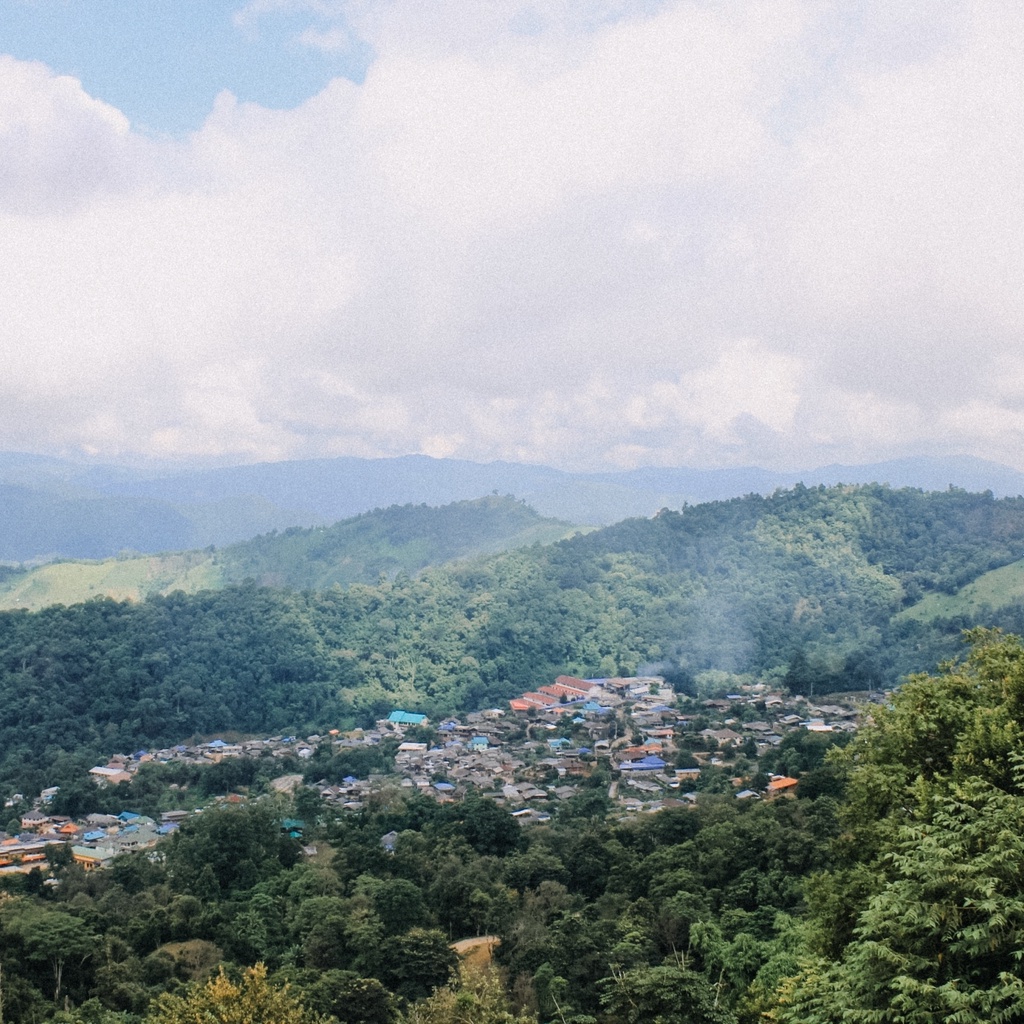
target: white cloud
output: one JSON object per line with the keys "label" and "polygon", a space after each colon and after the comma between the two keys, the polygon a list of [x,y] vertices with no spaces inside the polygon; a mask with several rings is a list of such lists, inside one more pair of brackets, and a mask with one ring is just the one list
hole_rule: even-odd
{"label": "white cloud", "polygon": [[343,45],[356,32],[378,54],[362,86],[339,80],[293,111],[269,111],[222,94],[202,129],[181,143],[141,139],[119,113],[39,65],[0,58],[0,315],[0,430],[17,446],[272,458],[322,453],[393,454],[408,452],[544,461],[569,466],[735,462],[795,465],[943,449],[986,454],[1019,464],[1022,304],[1024,71],[1024,14],[1011,5],[757,2],[567,3],[361,3],[255,0],[238,15],[244,28],[277,11],[309,11],[306,45]]}
{"label": "white cloud", "polygon": [[22,62],[0,55],[0,209],[32,214],[68,210],[98,194],[112,193],[128,184],[125,163],[142,144],[131,138],[127,119],[115,109],[86,95],[77,79],[51,74],[43,64]]}

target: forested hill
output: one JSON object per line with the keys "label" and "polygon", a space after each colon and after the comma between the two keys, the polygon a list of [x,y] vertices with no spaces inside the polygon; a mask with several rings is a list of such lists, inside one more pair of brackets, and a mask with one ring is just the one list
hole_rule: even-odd
{"label": "forested hill", "polygon": [[297,528],[271,532],[224,548],[92,561],[59,561],[20,572],[11,570],[0,581],[0,608],[40,608],[57,603],[71,604],[99,596],[138,600],[150,595],[215,589],[252,580],[261,585],[302,589],[321,589],[358,582],[374,583],[401,573],[414,574],[431,565],[562,539],[580,530],[566,523],[544,517],[511,496],[493,496],[436,507],[407,505],[375,510],[325,527]]}
{"label": "forested hill", "polygon": [[189,470],[179,465],[152,463],[143,466],[109,465],[0,451],[0,561],[37,563],[56,558],[109,558],[127,550],[148,554],[225,546],[274,529],[326,524],[398,503],[442,505],[488,494],[515,494],[542,515],[579,524],[608,525],[630,516],[648,516],[665,506],[673,508],[752,493],[768,494],[801,481],[808,485],[881,481],[895,487],[942,489],[951,484],[975,491],[990,489],[1000,496],[1024,494],[1024,474],[997,464],[971,458],[912,458],[858,466],[835,465],[784,472],[754,467],[706,470],[650,467],[618,472],[569,472],[544,466],[498,462],[486,464],[416,455],[371,459],[344,457]]}
{"label": "forested hill", "polygon": [[224,581],[234,584],[251,578],[264,585],[292,587],[298,589],[320,589],[357,582],[376,582],[383,576],[392,577],[399,573],[414,574],[429,566],[539,543],[550,543],[575,534],[580,529],[566,522],[540,516],[536,511],[511,496],[493,496],[436,507],[406,504],[360,515],[327,527],[287,530],[282,533],[272,533],[226,548],[220,556]]}
{"label": "forested hill", "polygon": [[[954,653],[966,618],[915,620],[897,614],[922,594],[951,591],[997,567],[1016,562],[1024,551],[1024,501],[953,491],[932,494],[879,487],[798,489],[693,507],[581,536],[396,577],[376,584],[300,592],[245,585],[193,595],[157,596],[135,605],[104,601],[0,615],[0,775],[7,779],[51,767],[61,750],[91,750],[98,754],[227,729],[253,733],[336,727],[372,719],[396,705],[435,713],[486,707],[564,672],[582,675],[628,674],[652,664],[681,678],[711,670],[771,677],[807,694],[888,684]],[[980,609],[984,621],[1019,628],[1022,604],[1011,600],[1002,609]]]}

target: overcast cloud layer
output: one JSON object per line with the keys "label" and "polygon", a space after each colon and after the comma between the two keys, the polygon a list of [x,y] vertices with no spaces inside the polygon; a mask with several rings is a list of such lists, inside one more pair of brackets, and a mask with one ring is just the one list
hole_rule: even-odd
{"label": "overcast cloud layer", "polygon": [[1024,7],[1017,2],[922,3],[875,0],[627,3],[623,0],[313,2],[259,0],[238,14],[240,32],[278,8],[311,12],[296,46],[365,49],[375,55],[360,85],[339,78],[294,110],[268,110],[221,92],[200,130],[171,140],[135,131],[126,116],[44,65],[0,56],[0,438],[5,449],[240,460],[409,453],[540,462],[576,469],[660,464],[797,466],[960,451],[1024,467]]}

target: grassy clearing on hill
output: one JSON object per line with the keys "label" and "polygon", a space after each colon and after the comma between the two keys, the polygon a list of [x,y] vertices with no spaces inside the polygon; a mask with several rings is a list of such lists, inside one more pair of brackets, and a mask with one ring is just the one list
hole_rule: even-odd
{"label": "grassy clearing on hill", "polygon": [[954,594],[930,593],[920,601],[900,613],[897,619],[911,619],[924,622],[939,618],[949,618],[964,616],[974,618],[987,609],[998,609],[1017,602],[1024,601],[1024,561],[1019,561],[990,571],[964,586]]}
{"label": "grassy clearing on hill", "polygon": [[221,571],[211,555],[205,552],[188,552],[156,556],[144,556],[102,561],[80,561],[58,562],[38,567],[26,574],[9,579],[0,584],[0,609],[26,608],[36,610],[55,604],[75,604],[102,595],[121,600],[139,601],[151,594],[165,594],[177,590],[193,593],[222,585]]}
{"label": "grassy clearing on hill", "polygon": [[75,604],[98,596],[137,601],[149,596],[180,591],[190,594],[255,580],[259,585],[321,590],[358,583],[373,583],[403,574],[414,576],[428,567],[553,542],[588,530],[544,517],[512,498],[493,496],[437,508],[422,506],[398,506],[369,513],[325,527],[268,533],[218,550],[210,549],[92,561],[60,561],[0,579],[0,609],[24,608],[38,610],[52,604]]}

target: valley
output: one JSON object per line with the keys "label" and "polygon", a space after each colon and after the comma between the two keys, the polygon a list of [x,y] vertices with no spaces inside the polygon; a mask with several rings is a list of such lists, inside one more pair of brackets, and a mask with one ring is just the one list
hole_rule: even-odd
{"label": "valley", "polygon": [[[922,984],[944,1018],[955,1000],[919,951],[938,947],[958,965],[958,987],[989,1008],[1015,1006],[1007,971],[1015,946],[1013,873],[1024,816],[1016,776],[1024,652],[1015,637],[976,626],[1024,627],[1019,556],[1024,544],[1024,501],[953,490],[931,493],[869,485],[804,488],[692,506],[589,530],[546,519],[513,497],[382,509],[334,524],[269,533],[225,548],[8,570],[0,622],[0,788],[9,818],[0,841],[0,943],[5,1019],[73,1024],[165,1024],[242,994],[311,1024],[318,1012],[343,1024],[446,1023],[461,1005],[473,1023],[638,1024],[642,1020],[744,1024],[830,1020],[853,1004],[877,1009],[891,985]],[[971,907],[982,890],[987,907],[921,936],[914,886],[929,885],[934,899]],[[936,876],[935,833],[968,873]],[[490,957],[459,957],[485,938]]]}

